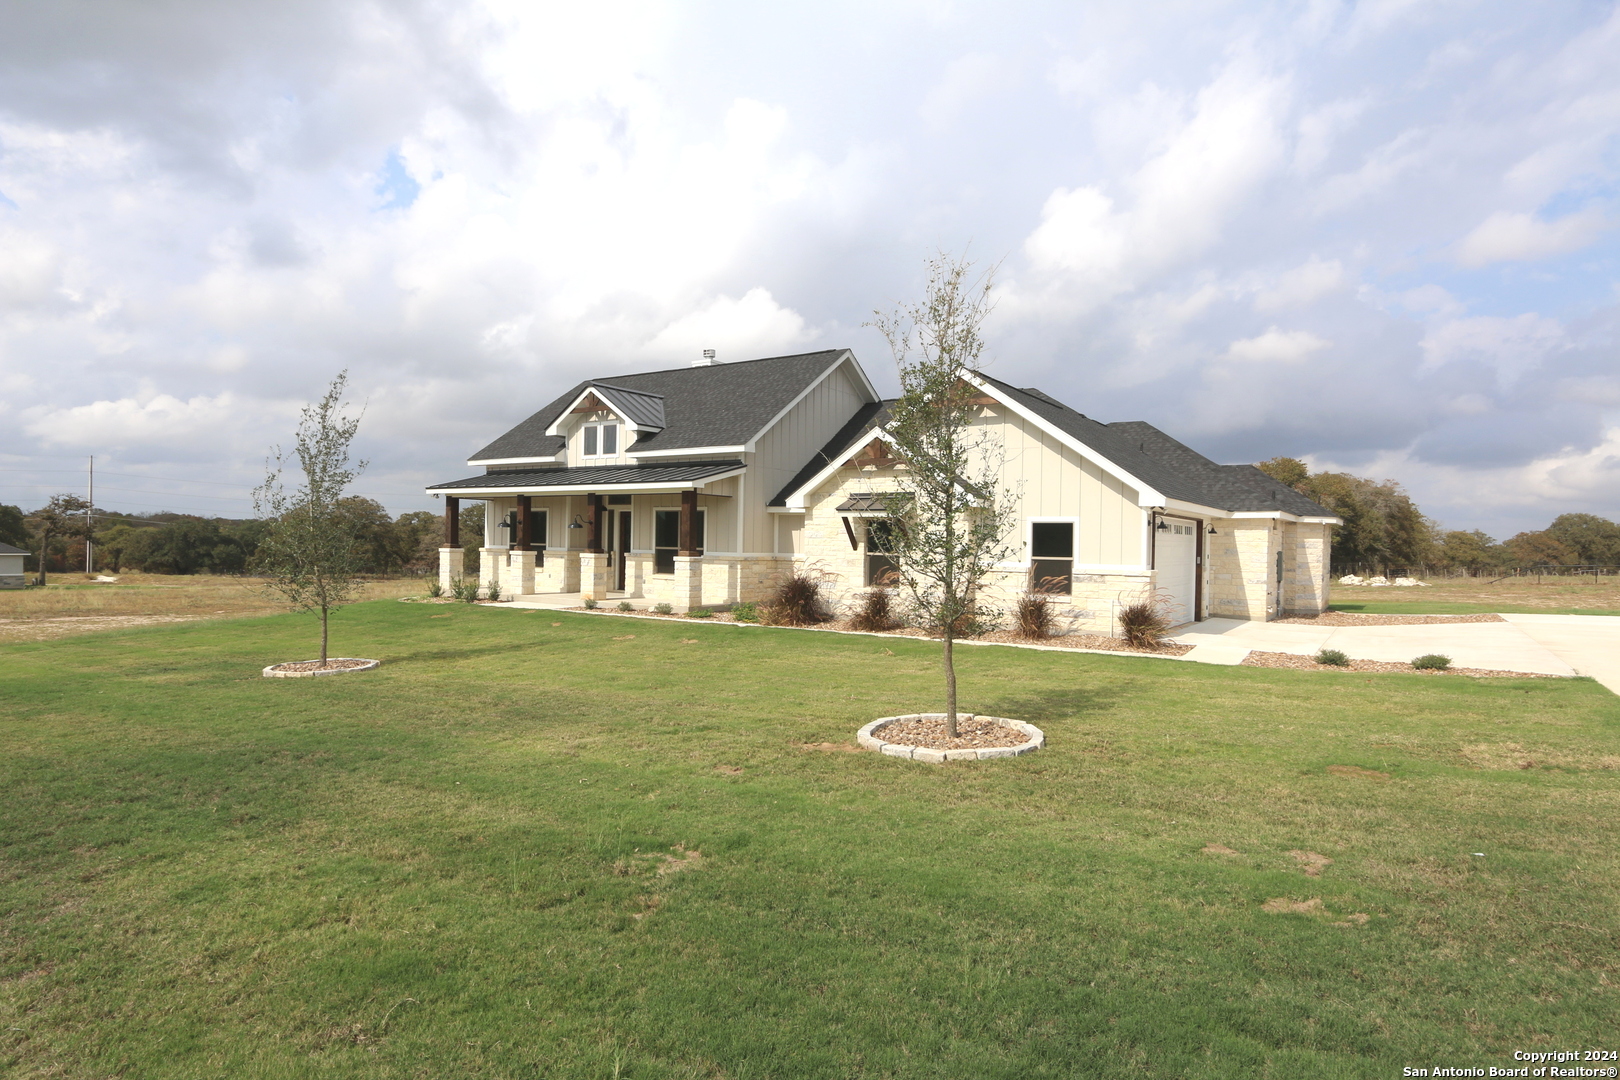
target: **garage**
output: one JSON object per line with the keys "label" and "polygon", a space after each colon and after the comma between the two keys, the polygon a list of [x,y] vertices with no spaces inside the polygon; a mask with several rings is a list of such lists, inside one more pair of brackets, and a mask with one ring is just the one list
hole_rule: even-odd
{"label": "garage", "polygon": [[1195,523],[1182,523],[1167,519],[1161,522],[1156,535],[1155,560],[1157,586],[1167,602],[1169,620],[1173,626],[1197,620],[1198,536],[1199,526]]}

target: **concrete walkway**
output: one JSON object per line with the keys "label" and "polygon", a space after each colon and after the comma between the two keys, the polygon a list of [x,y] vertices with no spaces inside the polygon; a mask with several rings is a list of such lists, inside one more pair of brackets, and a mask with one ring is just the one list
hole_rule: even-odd
{"label": "concrete walkway", "polygon": [[1449,656],[1455,666],[1557,675],[1589,675],[1620,695],[1620,616],[1506,615],[1503,622],[1352,626],[1328,626],[1209,619],[1172,636],[1174,640],[1196,646],[1184,660],[1238,665],[1250,650],[1312,655],[1325,648],[1336,648],[1352,658],[1403,663],[1430,652]]}

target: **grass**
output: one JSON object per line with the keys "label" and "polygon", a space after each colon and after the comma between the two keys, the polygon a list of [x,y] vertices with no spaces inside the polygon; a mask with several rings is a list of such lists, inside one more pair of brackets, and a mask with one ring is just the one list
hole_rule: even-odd
{"label": "grass", "polygon": [[336,651],[386,660],[367,676],[267,681],[262,665],[308,654],[313,620],[288,616],[188,623],[0,647],[0,1074],[27,1076],[253,1077],[1389,1077],[1408,1064],[1510,1065],[1513,1050],[1608,1045],[1616,1009],[1620,702],[1593,682],[1305,673],[989,648],[959,654],[965,706],[1042,725],[1050,746],[1029,758],[937,768],[841,750],[863,721],[933,704],[938,646],[927,642],[454,606],[371,603],[334,617]]}
{"label": "grass", "polygon": [[1335,610],[1383,614],[1453,614],[1508,613],[1620,615],[1620,577],[1587,577],[1544,577],[1539,583],[1535,577],[1508,578],[1498,582],[1485,578],[1430,579],[1429,587],[1376,587],[1332,585],[1329,605]]}

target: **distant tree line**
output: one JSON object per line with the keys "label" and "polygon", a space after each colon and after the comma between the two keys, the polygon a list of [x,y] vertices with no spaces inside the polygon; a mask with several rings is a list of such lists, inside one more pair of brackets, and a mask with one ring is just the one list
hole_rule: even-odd
{"label": "distant tree line", "polygon": [[1299,459],[1281,457],[1258,463],[1260,470],[1305,495],[1343,519],[1344,525],[1334,530],[1331,557],[1333,565],[1375,568],[1432,568],[1483,573],[1535,566],[1620,566],[1620,524],[1589,513],[1561,514],[1544,530],[1524,532],[1500,542],[1482,531],[1444,530],[1422,513],[1400,484],[1392,480],[1376,481],[1340,472],[1313,472]]}
{"label": "distant tree line", "polygon": [[[96,510],[91,535],[95,553],[95,569],[112,573],[135,571],[164,574],[253,574],[255,556],[270,527],[264,520],[213,518],[174,513],[132,515]],[[417,510],[391,518],[380,502],[352,495],[339,503],[362,551],[361,573],[382,575],[436,572],[442,533],[442,516]],[[28,570],[39,571],[38,554],[45,551],[47,571],[84,571],[85,503],[70,496],[59,496],[33,512],[24,512],[18,507],[0,504],[0,541],[31,552]],[[478,536],[482,531],[482,505],[466,508],[477,512]]]}

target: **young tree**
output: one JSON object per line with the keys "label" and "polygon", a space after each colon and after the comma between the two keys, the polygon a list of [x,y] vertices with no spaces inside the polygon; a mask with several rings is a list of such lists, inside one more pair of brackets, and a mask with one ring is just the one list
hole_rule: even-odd
{"label": "young tree", "polygon": [[59,494],[52,497],[45,506],[33,512],[29,517],[39,544],[37,585],[47,585],[47,561],[52,540],[58,538],[83,538],[91,532],[91,503],[72,494]]}
{"label": "young tree", "polygon": [[979,330],[989,312],[993,269],[975,281],[970,278],[971,263],[942,254],[928,261],[926,296],[920,304],[903,305],[888,313],[877,312],[873,323],[887,339],[897,364],[902,391],[884,425],[894,455],[905,466],[897,475],[897,489],[886,498],[887,543],[900,583],[920,624],[941,636],[947,733],[957,735],[957,686],[953,654],[954,639],[981,630],[997,616],[979,597],[994,566],[1014,555],[1006,540],[1014,519],[1015,498],[1001,483],[1002,448],[992,428],[973,424],[979,391],[966,378],[977,372],[983,345]]}
{"label": "young tree", "polygon": [[269,528],[257,551],[257,567],[269,577],[268,587],[287,601],[292,610],[318,612],[321,619],[321,665],[328,662],[328,620],[331,611],[353,600],[360,584],[356,577],[365,556],[342,498],[345,487],[368,465],[364,461],[351,464],[348,451],[360,420],[343,414],[347,373],[341,371],[318,403],[303,408],[294,451],[305,480],[289,495],[280,480],[287,458],[277,446],[268,460],[265,483],[254,491],[255,512],[268,520]]}

